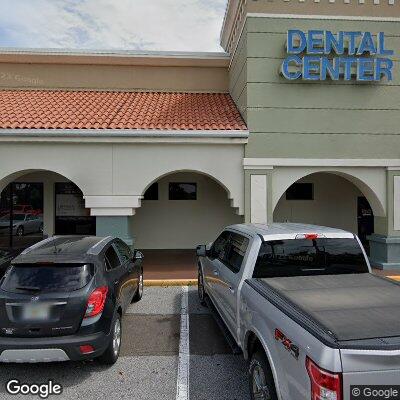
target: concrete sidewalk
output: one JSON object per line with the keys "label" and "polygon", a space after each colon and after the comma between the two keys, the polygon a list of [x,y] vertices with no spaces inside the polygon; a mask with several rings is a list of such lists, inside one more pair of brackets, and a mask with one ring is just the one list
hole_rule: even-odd
{"label": "concrete sidewalk", "polygon": [[[191,286],[197,284],[197,270],[198,270],[195,250],[189,249],[190,250],[142,250],[145,257],[144,262],[144,277],[146,286]],[[400,281],[400,270],[385,270],[373,269],[373,273],[382,276],[386,276]]]}
{"label": "concrete sidewalk", "polygon": [[144,264],[143,262],[145,285],[148,286],[159,286],[190,285],[197,284],[197,263],[195,251],[191,249],[189,250],[143,250],[144,257]]}

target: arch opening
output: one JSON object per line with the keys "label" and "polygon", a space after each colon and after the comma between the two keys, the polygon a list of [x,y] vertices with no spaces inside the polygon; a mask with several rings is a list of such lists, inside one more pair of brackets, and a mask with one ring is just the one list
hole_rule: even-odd
{"label": "arch opening", "polygon": [[147,186],[142,199],[140,208],[136,209],[135,215],[130,217],[132,234],[134,239],[135,247],[143,251],[146,261],[146,273],[147,279],[169,279],[173,277],[192,279],[197,278],[197,267],[195,253],[196,245],[209,243],[214,240],[225,226],[243,222],[244,217],[238,214],[238,209],[234,208],[226,188],[216,180],[201,172],[185,171],[179,171],[163,175]]}
{"label": "arch opening", "polygon": [[380,208],[379,202],[372,192],[358,182],[342,174],[330,172],[316,172],[301,178],[288,187],[276,204],[273,214],[274,222],[291,222],[304,223],[327,226],[343,229],[350,231],[358,235],[368,251],[369,247],[367,237],[374,232],[374,216],[383,212]]}
{"label": "arch opening", "polygon": [[82,190],[73,182],[64,176],[55,172],[46,170],[23,170],[11,174],[3,178],[0,182],[0,248],[21,250],[41,240],[45,237],[53,235],[76,234],[94,235],[96,228],[96,218],[90,216],[90,210],[85,208]]}
{"label": "arch opening", "polygon": [[166,174],[147,185],[140,207],[131,219],[131,225],[136,247],[146,250],[193,250],[198,244],[210,242],[227,225],[243,222],[243,216],[237,215],[238,210],[234,208],[228,191],[220,182],[205,174],[192,171],[179,171]]}

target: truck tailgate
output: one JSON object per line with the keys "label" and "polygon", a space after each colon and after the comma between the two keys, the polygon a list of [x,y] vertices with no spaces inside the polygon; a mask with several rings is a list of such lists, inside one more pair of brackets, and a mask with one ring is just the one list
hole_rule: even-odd
{"label": "truck tailgate", "polygon": [[395,370],[386,370],[382,371],[380,370],[365,372],[349,372],[343,374],[343,386],[344,400],[350,400],[351,398],[350,393],[351,395],[352,386],[366,386],[370,387],[376,385],[386,385],[388,386],[399,385],[400,379],[400,369]]}
{"label": "truck tailgate", "polygon": [[[346,400],[346,393],[349,395],[352,385],[394,385],[400,383],[400,350],[365,350],[341,349],[341,354],[343,373],[343,382],[345,398]],[[388,342],[400,343],[400,338],[387,339]]]}

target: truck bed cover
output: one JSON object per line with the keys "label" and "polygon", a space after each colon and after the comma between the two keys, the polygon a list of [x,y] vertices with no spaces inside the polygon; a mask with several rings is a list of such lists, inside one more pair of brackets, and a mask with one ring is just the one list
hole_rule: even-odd
{"label": "truck bed cover", "polygon": [[262,279],[250,279],[246,281],[250,286],[290,317],[329,346],[343,348],[383,349],[400,348],[400,286],[397,282],[368,273],[362,274],[328,275],[293,277],[282,277]]}

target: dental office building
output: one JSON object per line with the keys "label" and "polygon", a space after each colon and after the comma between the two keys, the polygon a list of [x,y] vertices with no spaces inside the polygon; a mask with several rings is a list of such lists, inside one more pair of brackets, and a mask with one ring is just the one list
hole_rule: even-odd
{"label": "dental office building", "polygon": [[[77,234],[117,235],[139,249],[192,249],[198,244],[211,241],[225,225],[243,222],[265,223],[292,221],[339,227],[357,233],[366,244],[373,264],[382,269],[400,268],[400,6],[399,0],[229,0],[221,34],[221,44],[226,53],[192,53],[84,52],[0,50],[0,212],[6,222],[10,212],[20,215],[25,206],[33,219],[42,218],[44,235]],[[12,242],[39,236],[27,231],[13,234]],[[3,246],[10,242],[7,232],[1,225]]]}

